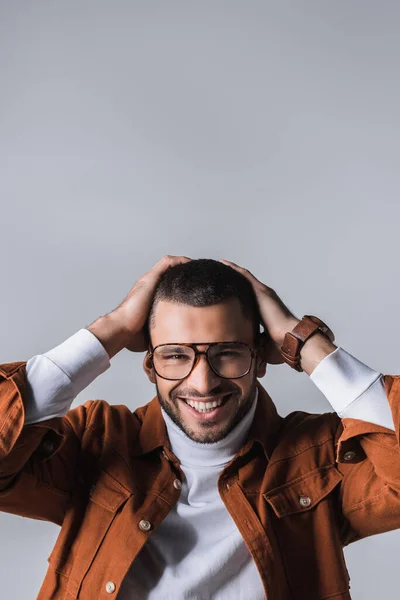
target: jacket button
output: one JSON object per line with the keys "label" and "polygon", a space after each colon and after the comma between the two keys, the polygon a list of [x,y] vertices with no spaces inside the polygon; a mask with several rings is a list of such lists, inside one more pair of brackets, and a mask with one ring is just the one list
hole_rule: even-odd
{"label": "jacket button", "polygon": [[151,524],[149,521],[145,520],[141,520],[139,523],[139,528],[143,531],[149,531],[151,528]]}
{"label": "jacket button", "polygon": [[175,489],[180,490],[182,488],[182,484],[180,480],[179,479],[175,479],[173,483],[173,484],[175,488]]}
{"label": "jacket button", "polygon": [[105,588],[107,593],[113,593],[115,591],[116,587],[115,583],[111,581],[108,581],[106,584]]}
{"label": "jacket button", "polygon": [[349,451],[344,454],[344,459],[345,461],[349,461],[355,458],[356,454],[354,451]]}
{"label": "jacket button", "polygon": [[311,504],[311,498],[307,496],[302,496],[299,498],[299,502],[302,507],[305,508],[309,507]]}

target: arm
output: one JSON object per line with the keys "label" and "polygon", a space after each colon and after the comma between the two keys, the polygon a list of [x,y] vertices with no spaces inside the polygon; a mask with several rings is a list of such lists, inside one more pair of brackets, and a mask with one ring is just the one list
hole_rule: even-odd
{"label": "arm", "polygon": [[109,366],[109,359],[125,346],[135,352],[147,350],[143,329],[157,282],[164,271],[175,264],[189,260],[185,257],[165,257],[138,281],[121,304],[108,315],[102,317],[90,326],[91,332],[83,329],[64,343],[42,356],[34,357],[29,362],[12,363],[0,365],[0,510],[22,516],[62,523],[66,508],[77,483],[83,463],[96,461],[96,456],[87,456],[91,433],[90,422],[101,402],[92,400],[72,410],[68,410],[76,395]]}
{"label": "arm", "polygon": [[[301,349],[301,366],[326,397],[341,418],[341,422],[336,434],[336,467],[343,477],[340,489],[340,503],[341,509],[338,513],[338,524],[343,545],[377,534],[400,528],[400,376],[383,376],[333,344],[320,333],[310,338]],[[290,323],[286,331],[291,331],[296,323]],[[285,331],[281,332],[283,339]]]}
{"label": "arm", "polygon": [[24,516],[48,520],[61,524],[67,503],[76,479],[76,467],[80,454],[82,439],[87,427],[91,407],[94,403],[89,402],[75,410],[69,410],[74,399],[81,391],[110,366],[108,355],[98,339],[84,328],[55,348],[44,354],[33,357],[26,363],[15,363],[0,366],[0,422],[4,423],[0,433],[0,510]]}
{"label": "arm", "polygon": [[0,421],[2,425],[0,432],[0,510],[28,517],[62,523],[69,497],[75,483],[76,471],[81,445],[94,403],[89,402],[69,412],[67,416],[54,418],[32,425],[24,426],[25,411],[24,406],[28,399],[26,371],[26,363],[11,363],[0,366]]}
{"label": "arm", "polygon": [[[400,528],[400,376],[384,376],[371,369],[340,348],[318,362],[310,376],[311,379],[324,394],[342,420],[336,436],[336,465],[343,477],[340,492],[342,512],[340,520],[341,539],[344,545],[372,535]],[[313,350],[308,347],[308,352],[312,361]]]}
{"label": "arm", "polygon": [[[335,444],[336,460],[335,466],[342,476],[340,491],[340,506],[337,512],[339,528],[343,545],[368,536],[400,528],[400,376],[387,375],[383,378],[355,359],[341,350],[335,353],[338,348],[321,334],[314,334],[302,347],[300,353],[301,367],[318,384],[341,418],[336,434]],[[262,283],[247,270],[228,261],[222,260],[245,276],[252,284],[258,303],[262,320],[272,342],[263,349],[265,362],[276,363],[282,362],[279,352],[286,333],[292,330],[299,321],[271,288]]]}
{"label": "arm", "polygon": [[370,368],[341,348],[338,348],[322,360],[309,377],[325,396],[340,417],[357,419],[382,426],[395,431],[395,427],[392,414],[386,393],[384,376]]}
{"label": "arm", "polygon": [[36,423],[56,417],[61,417],[66,414],[76,396],[101,374],[110,367],[109,357],[103,346],[95,336],[86,329],[82,329],[58,346],[43,355],[34,356],[26,363],[26,376],[27,380],[26,397],[24,401],[25,417],[24,425]]}

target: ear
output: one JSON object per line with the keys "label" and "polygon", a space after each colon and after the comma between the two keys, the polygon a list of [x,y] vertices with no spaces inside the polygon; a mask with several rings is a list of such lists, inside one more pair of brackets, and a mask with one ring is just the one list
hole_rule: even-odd
{"label": "ear", "polygon": [[272,364],[280,364],[284,362],[281,354],[278,348],[270,336],[266,329],[260,336],[259,345],[258,343],[257,350],[258,358],[261,362],[261,372],[263,369],[263,375],[256,375],[259,377],[265,376],[266,366],[267,363]]}
{"label": "ear", "polygon": [[256,366],[256,374],[257,378],[261,378],[265,376],[267,368],[267,363],[265,359],[261,356],[258,354],[256,358],[257,361]]}
{"label": "ear", "polygon": [[146,352],[143,362],[143,368],[149,379],[151,383],[155,384],[156,382],[156,378],[154,368],[151,360],[149,356],[149,352]]}

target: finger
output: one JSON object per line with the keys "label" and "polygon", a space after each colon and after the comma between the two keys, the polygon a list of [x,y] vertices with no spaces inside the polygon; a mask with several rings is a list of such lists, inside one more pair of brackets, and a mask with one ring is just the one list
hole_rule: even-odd
{"label": "finger", "polygon": [[233,267],[239,268],[243,268],[241,267],[235,263],[231,261],[229,261],[225,259],[220,259],[219,262],[222,262],[229,265]]}
{"label": "finger", "polygon": [[182,264],[191,261],[191,258],[184,256],[180,256],[166,255],[159,261],[155,265],[152,270],[155,269],[160,270],[162,271],[167,269],[168,267],[173,266],[177,264]]}
{"label": "finger", "polygon": [[232,267],[235,270],[243,275],[248,279],[249,279],[251,283],[255,283],[262,284],[261,281],[256,278],[249,270],[242,267],[232,262],[225,259],[220,259],[219,263],[220,262]]}
{"label": "finger", "polygon": [[261,334],[260,346],[259,351],[262,357],[263,356],[267,363],[272,364],[282,364],[284,361],[282,356],[278,348],[271,338],[267,331]]}
{"label": "finger", "polygon": [[158,261],[146,274],[146,275],[151,277],[154,276],[158,279],[167,269],[174,266],[178,264],[183,264],[191,261],[192,259],[188,257],[184,256],[175,256],[167,255]]}
{"label": "finger", "polygon": [[138,279],[133,287],[128,294],[127,299],[133,295],[137,295],[138,293],[147,294],[153,290],[163,274],[168,268],[180,263],[185,263],[191,261],[190,257],[182,256],[165,256],[157,262],[153,267]]}

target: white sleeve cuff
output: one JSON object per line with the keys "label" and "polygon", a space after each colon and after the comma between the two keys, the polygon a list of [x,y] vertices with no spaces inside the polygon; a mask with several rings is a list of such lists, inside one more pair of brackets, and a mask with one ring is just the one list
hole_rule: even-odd
{"label": "white sleeve cuff", "polygon": [[28,389],[28,395],[24,403],[26,425],[39,422],[56,417],[60,417],[66,414],[77,395],[91,383],[110,366],[110,359],[105,349],[96,337],[86,329],[82,329],[55,348],[44,354],[32,357],[27,363],[26,370]]}
{"label": "white sleeve cuff", "polygon": [[71,381],[73,386],[74,394],[76,396],[101,374],[110,367],[110,360],[107,352],[98,339],[88,329],[81,329],[76,333],[61,344],[44,354],[44,356],[50,360],[60,368],[68,377]]}
{"label": "white sleeve cuff", "polygon": [[341,348],[338,348],[322,360],[310,375],[311,379],[324,395],[341,418],[353,418],[377,424],[395,430],[392,413],[386,393],[383,376],[366,365]]}

